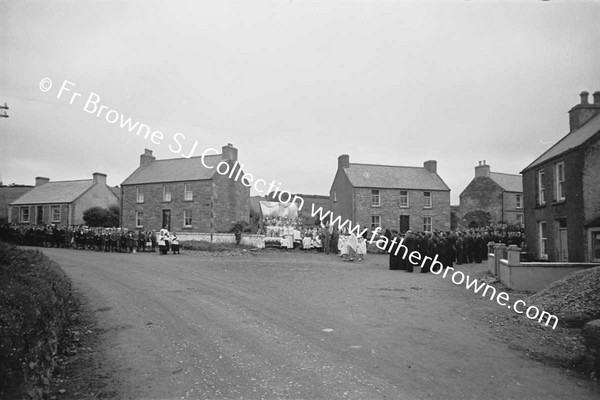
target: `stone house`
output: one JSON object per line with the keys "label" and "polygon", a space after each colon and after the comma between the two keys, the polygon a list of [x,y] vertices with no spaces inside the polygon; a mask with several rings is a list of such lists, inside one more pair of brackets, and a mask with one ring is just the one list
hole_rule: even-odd
{"label": "stone house", "polygon": [[338,156],[338,168],[330,190],[330,208],[334,215],[342,217],[342,222],[346,219],[372,230],[377,227],[404,232],[408,230],[419,231],[449,230],[451,210],[450,203],[450,189],[437,173],[437,162],[433,160],[426,161],[422,167],[395,166],[368,164],[350,163],[348,154]]}
{"label": "stone house", "polygon": [[589,92],[580,93],[581,101],[569,111],[570,132],[522,170],[525,201],[524,206],[527,250],[536,254],[538,258],[550,261],[566,261],[573,262],[600,261],[600,90],[593,94],[593,105],[588,102]]}
{"label": "stone house", "polygon": [[250,212],[250,188],[242,184],[242,179],[235,179],[217,172],[217,165],[224,161],[233,170],[241,168],[237,162],[238,150],[230,145],[222,146],[222,154],[217,154],[195,157],[157,160],[147,148],[140,158],[140,165],[121,185],[121,222],[123,227],[131,229],[158,230],[164,227],[177,233],[192,232],[229,232],[237,222],[249,222]]}
{"label": "stone house", "polygon": [[10,185],[0,185],[0,224],[9,222],[10,204],[29,191],[34,187],[30,185],[18,185],[12,184]]}
{"label": "stone house", "polygon": [[40,224],[75,225],[84,224],[83,212],[89,208],[95,206],[107,208],[113,205],[118,205],[118,199],[106,182],[107,175],[102,173],[93,173],[92,179],[63,181],[51,181],[45,177],[36,177],[35,186],[10,204],[9,222],[32,225]]}
{"label": "stone house", "polygon": [[[459,222],[466,227],[481,227],[490,223],[505,222],[511,224],[524,225],[523,200],[523,187],[521,175],[491,172],[490,167],[485,160],[480,162],[475,168],[475,176],[459,196],[460,200]],[[485,214],[487,221],[481,221]]]}

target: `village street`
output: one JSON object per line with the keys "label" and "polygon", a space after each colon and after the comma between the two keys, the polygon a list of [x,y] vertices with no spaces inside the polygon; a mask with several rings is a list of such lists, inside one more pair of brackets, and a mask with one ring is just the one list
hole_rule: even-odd
{"label": "village street", "polygon": [[[114,366],[114,373],[122,383],[119,392],[120,398],[191,399],[337,399],[592,399],[599,395],[590,384],[566,375],[563,371],[528,359],[496,338],[485,322],[486,313],[500,306],[438,276],[387,270],[387,257],[370,254],[365,262],[345,263],[333,255],[274,252],[248,252],[240,256],[222,256],[191,252],[177,255],[101,253],[63,249],[42,249],[44,253],[59,263],[89,300],[106,332],[102,347]],[[481,272],[483,265],[462,266],[467,273]]]}

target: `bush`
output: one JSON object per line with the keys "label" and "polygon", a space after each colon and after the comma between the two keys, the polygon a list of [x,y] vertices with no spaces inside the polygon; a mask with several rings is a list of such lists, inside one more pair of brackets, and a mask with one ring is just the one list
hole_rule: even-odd
{"label": "bush", "polygon": [[27,398],[40,399],[48,395],[50,378],[55,365],[59,339],[70,318],[70,306],[72,297],[70,280],[58,266],[38,251],[24,250],[0,242],[0,398]]}
{"label": "bush", "polygon": [[118,227],[120,224],[120,208],[116,205],[111,205],[108,209],[97,206],[90,207],[83,212],[83,218],[85,222],[88,226],[97,227]]}

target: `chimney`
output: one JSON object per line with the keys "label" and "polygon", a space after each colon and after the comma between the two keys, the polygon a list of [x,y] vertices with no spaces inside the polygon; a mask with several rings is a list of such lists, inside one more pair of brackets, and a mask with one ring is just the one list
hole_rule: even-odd
{"label": "chimney", "polygon": [[475,177],[489,177],[490,175],[490,166],[486,164],[486,163],[485,159],[483,162],[479,160],[479,165],[475,167]]}
{"label": "chimney", "polygon": [[45,177],[36,177],[35,180],[35,185],[36,187],[49,182],[50,180],[49,178]]}
{"label": "chimney", "polygon": [[95,183],[103,185],[106,185],[106,179],[107,175],[102,173],[96,172],[94,173],[93,174],[93,179]]}
{"label": "chimney", "polygon": [[593,97],[594,101],[591,105],[589,102],[589,94],[586,90],[580,93],[580,104],[575,105],[569,112],[569,118],[570,132],[572,132],[580,127],[596,114],[600,112],[600,92],[598,91],[594,92]]}
{"label": "chimney", "polygon": [[349,168],[349,155],[347,154],[343,154],[338,157],[338,169],[341,168]]}
{"label": "chimney", "polygon": [[156,159],[153,155],[153,154],[152,150],[146,149],[144,149],[144,153],[140,157],[140,167],[144,167],[150,164],[151,162],[156,160]]}
{"label": "chimney", "polygon": [[238,150],[230,143],[226,144],[228,145],[222,147],[222,159],[225,160],[230,161],[233,163],[238,160]]}
{"label": "chimney", "polygon": [[423,165],[425,169],[426,169],[431,173],[437,173],[437,161],[435,160],[427,160],[429,161],[425,161]]}

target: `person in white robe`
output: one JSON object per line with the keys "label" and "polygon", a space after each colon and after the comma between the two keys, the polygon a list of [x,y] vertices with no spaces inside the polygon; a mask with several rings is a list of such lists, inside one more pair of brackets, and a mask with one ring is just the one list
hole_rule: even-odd
{"label": "person in white robe", "polygon": [[346,244],[346,251],[347,255],[345,256],[344,257],[344,261],[354,261],[354,257],[356,256],[358,245],[358,240],[355,233],[353,231],[350,235]]}

